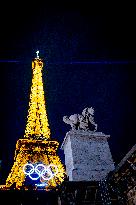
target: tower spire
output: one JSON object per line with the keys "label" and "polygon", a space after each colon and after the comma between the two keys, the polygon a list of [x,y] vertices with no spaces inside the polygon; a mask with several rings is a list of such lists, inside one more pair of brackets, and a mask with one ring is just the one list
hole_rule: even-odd
{"label": "tower spire", "polygon": [[39,50],[36,51],[37,57],[38,59],[39,57]]}
{"label": "tower spire", "polygon": [[43,62],[42,59],[39,58],[39,52],[37,49],[36,53],[37,55],[35,59],[33,60],[32,61],[32,81],[30,97],[28,114],[27,118],[27,122],[25,132],[25,138],[34,139],[46,139],[50,138],[50,132],[47,115],[45,99],[43,86],[42,75]]}

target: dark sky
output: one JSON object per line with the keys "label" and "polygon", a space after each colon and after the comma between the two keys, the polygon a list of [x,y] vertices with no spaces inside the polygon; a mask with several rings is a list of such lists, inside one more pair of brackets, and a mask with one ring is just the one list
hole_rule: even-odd
{"label": "dark sky", "polygon": [[[26,5],[2,5],[0,15],[1,20],[0,43],[0,87],[1,91],[0,110],[0,127],[1,131],[0,140],[0,157],[3,161],[3,176],[6,177],[12,166],[16,142],[19,138],[23,138],[26,122],[31,82],[31,61],[37,49],[40,51],[40,55],[44,61],[43,78],[46,97],[47,112],[52,135],[51,137],[58,140],[61,144],[70,126],[65,124],[62,119],[64,115],[70,115],[76,113],[81,113],[85,107],[94,107],[95,111],[95,121],[98,125],[98,131],[111,135],[109,142],[113,158],[116,164],[122,159],[135,143],[135,121],[136,111],[135,107],[136,87],[136,50],[135,13],[126,6],[125,9],[116,5],[102,8],[101,5],[74,5],[68,1],[70,3],[52,5],[42,4],[34,4],[29,7]],[[64,156],[63,151],[59,148],[58,153],[64,163]]]}

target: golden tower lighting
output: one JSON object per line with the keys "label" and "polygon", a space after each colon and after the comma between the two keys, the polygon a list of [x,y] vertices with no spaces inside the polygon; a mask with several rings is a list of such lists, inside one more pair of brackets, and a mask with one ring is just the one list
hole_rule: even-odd
{"label": "golden tower lighting", "polygon": [[23,189],[29,190],[31,184],[32,189],[38,189],[39,187],[43,189],[48,190],[52,189],[56,187],[62,183],[65,177],[65,169],[57,153],[56,154],[59,144],[57,141],[50,139],[50,132],[48,120],[47,116],[45,99],[44,92],[42,77],[43,61],[39,57],[39,51],[37,51],[37,56],[32,62],[32,81],[30,97],[28,113],[26,127],[25,131],[24,138],[17,141],[13,165],[9,174],[6,181],[6,185],[0,188],[7,189],[13,188],[18,189]]}

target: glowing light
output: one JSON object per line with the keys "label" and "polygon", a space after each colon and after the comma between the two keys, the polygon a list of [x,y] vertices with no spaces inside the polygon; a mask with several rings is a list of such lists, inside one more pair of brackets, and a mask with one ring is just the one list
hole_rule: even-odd
{"label": "glowing light", "polygon": [[42,184],[34,184],[38,187],[44,187],[48,184],[44,183],[40,183]]}
{"label": "glowing light", "polygon": [[37,57],[38,59],[39,57],[39,50],[36,51]]}
{"label": "glowing light", "polygon": [[[37,58],[32,61],[32,72],[33,70],[32,83],[30,97],[29,107],[26,127],[25,132],[25,137],[31,139],[29,138],[40,139],[48,139],[50,136],[50,131],[48,122],[46,109],[44,96],[44,92],[42,78],[42,73],[43,63],[41,59]],[[39,52],[37,50],[37,56]]]}
{"label": "glowing light", "polygon": [[[35,166],[30,163],[28,163],[24,165],[23,168],[24,173],[29,176],[32,180],[38,180],[36,179],[42,178],[43,181],[43,178],[46,182],[46,180],[50,180],[52,178],[58,173],[58,169],[57,166],[56,166],[52,164],[48,165],[48,166],[41,164],[39,164],[34,167]],[[35,177],[31,176],[34,174],[36,174],[39,176]]]}
{"label": "glowing light", "polygon": [[[26,126],[24,138],[17,141],[14,159],[14,163],[8,176],[6,180],[6,184],[5,188],[10,188],[14,183],[17,189],[21,189],[24,185],[25,180],[27,175],[31,179],[35,181],[40,178],[41,186],[45,186],[45,190],[51,189],[59,185],[63,182],[66,175],[64,167],[59,157],[56,153],[59,144],[57,141],[53,141],[49,140],[50,136],[50,132],[47,115],[45,103],[44,92],[42,78],[42,73],[43,63],[39,56],[39,51],[37,51],[37,57],[32,62],[32,83],[30,97],[29,107]],[[27,190],[30,188],[26,187],[24,188]],[[40,161],[43,164],[39,164]]]}

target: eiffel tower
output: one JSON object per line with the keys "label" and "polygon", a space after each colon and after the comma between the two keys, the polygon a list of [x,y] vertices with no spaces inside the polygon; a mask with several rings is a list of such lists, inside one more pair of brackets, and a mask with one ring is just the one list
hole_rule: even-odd
{"label": "eiffel tower", "polygon": [[16,144],[15,156],[14,157],[14,162],[10,172],[6,180],[5,189],[10,189],[13,187],[18,190],[23,189],[28,190],[30,189],[35,190],[41,188],[47,190],[51,190],[55,188],[61,184],[64,180],[65,176],[65,169],[59,157],[56,152],[58,148],[59,144],[56,140],[51,140],[50,137],[51,133],[50,130],[47,116],[43,85],[42,76],[43,60],[39,58],[39,51],[36,52],[37,56],[32,61],[32,81],[30,97],[28,113],[26,126],[25,133],[23,138],[18,140]]}

